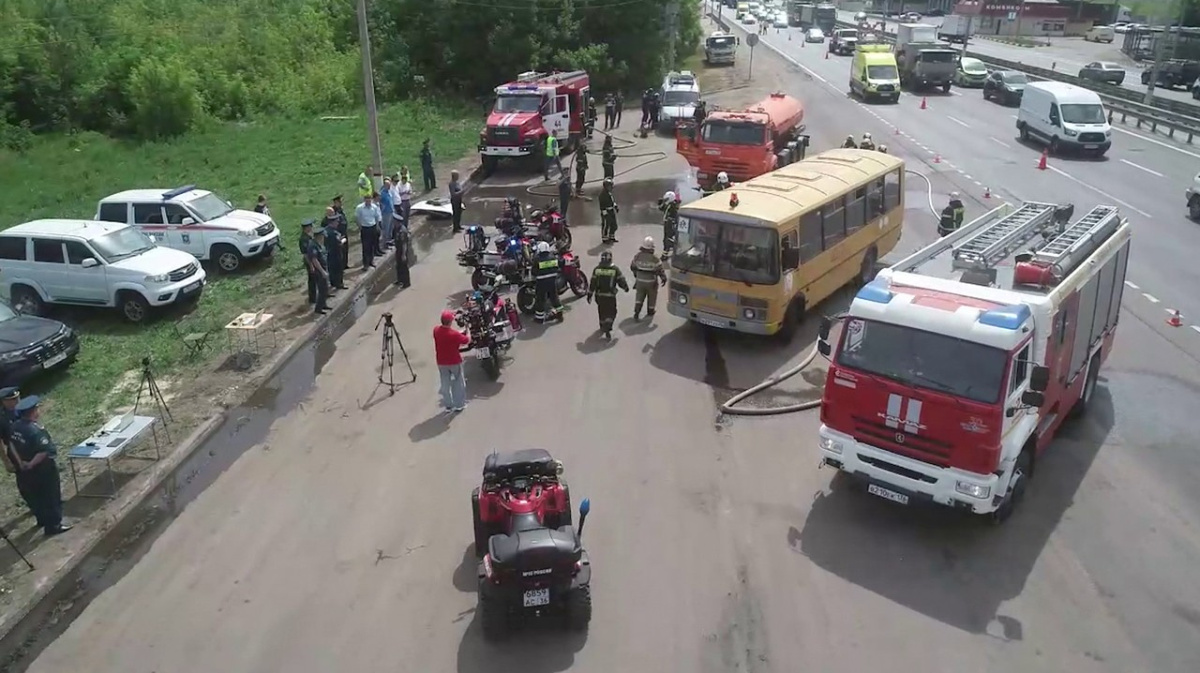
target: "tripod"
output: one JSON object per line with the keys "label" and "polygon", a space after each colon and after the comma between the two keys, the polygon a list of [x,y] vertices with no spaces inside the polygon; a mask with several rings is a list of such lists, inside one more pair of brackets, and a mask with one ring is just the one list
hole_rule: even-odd
{"label": "tripod", "polygon": [[[409,383],[415,382],[417,378],[399,334],[394,325],[392,313],[388,312],[383,314],[376,326],[375,332],[383,325],[384,331],[382,335],[381,352],[381,361],[378,382],[389,387],[389,394],[393,396],[397,387]],[[399,347],[400,352],[411,375],[410,381],[399,384],[395,382],[393,369],[395,346]],[[388,375],[385,382],[384,373],[385,367]]]}
{"label": "tripod", "polygon": [[173,424],[173,418],[169,408],[164,399],[151,369],[151,359],[145,356],[142,360],[142,376],[133,411],[136,416],[143,393],[148,390],[155,405],[166,435],[168,443],[172,441],[168,421]]}

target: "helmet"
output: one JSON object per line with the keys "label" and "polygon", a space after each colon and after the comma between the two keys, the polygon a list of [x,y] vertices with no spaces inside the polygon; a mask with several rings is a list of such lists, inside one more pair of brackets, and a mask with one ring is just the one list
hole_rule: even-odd
{"label": "helmet", "polygon": [[878,147],[878,151],[885,154],[888,153],[888,149],[887,145],[881,145]]}
{"label": "helmet", "polygon": [[675,201],[676,197],[676,193],[672,191],[668,191],[663,194],[662,201],[667,202],[671,202]]}
{"label": "helmet", "polygon": [[644,240],[641,248],[644,250],[653,251],[655,246],[654,240],[652,236],[647,236]]}
{"label": "helmet", "polygon": [[612,262],[613,256],[611,251],[606,250],[601,253],[600,258],[600,264],[608,264]]}
{"label": "helmet", "polygon": [[717,174],[717,181],[722,184],[728,184],[729,180],[729,177],[727,173],[722,171]]}
{"label": "helmet", "polygon": [[870,133],[866,131],[863,135],[863,139],[866,140],[870,140],[872,137]]}
{"label": "helmet", "polygon": [[536,249],[539,254],[549,253],[551,250],[550,245],[547,241],[543,241],[538,243]]}
{"label": "helmet", "polygon": [[852,141],[854,140],[854,136],[852,135],[847,135],[846,140],[847,141]]}
{"label": "helmet", "polygon": [[605,178],[603,184],[606,186],[612,186],[613,184],[613,179],[611,178]]}
{"label": "helmet", "polygon": [[955,191],[950,193],[950,199],[958,199],[960,196],[959,192]]}
{"label": "helmet", "polygon": [[476,290],[471,294],[471,300],[477,302],[481,302],[483,298],[483,292]]}

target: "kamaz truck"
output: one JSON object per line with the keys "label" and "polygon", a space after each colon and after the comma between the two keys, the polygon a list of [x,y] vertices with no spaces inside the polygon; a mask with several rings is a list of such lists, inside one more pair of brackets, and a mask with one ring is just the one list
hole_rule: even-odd
{"label": "kamaz truck", "polygon": [[709,66],[718,65],[735,65],[736,57],[736,50],[739,42],[738,38],[728,33],[718,31],[713,33],[706,39],[704,47],[704,63]]}
{"label": "kamaz truck", "polygon": [[938,40],[936,26],[921,24],[900,24],[897,28],[894,50],[899,68],[901,85],[916,90],[931,87],[941,87],[945,93],[949,91],[956,72],[959,55],[956,51],[947,47]]}

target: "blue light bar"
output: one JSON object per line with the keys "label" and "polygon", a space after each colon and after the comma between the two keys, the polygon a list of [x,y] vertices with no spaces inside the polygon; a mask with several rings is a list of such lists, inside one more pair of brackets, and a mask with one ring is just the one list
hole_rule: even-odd
{"label": "blue light bar", "polygon": [[1008,330],[1017,330],[1031,318],[1031,311],[1028,306],[1021,304],[1007,306],[987,311],[980,314],[978,321],[981,324]]}
{"label": "blue light bar", "polygon": [[860,289],[856,296],[857,299],[883,304],[888,304],[895,296],[893,292],[889,290],[885,282],[881,281],[874,281]]}
{"label": "blue light bar", "polygon": [[196,189],[196,185],[188,185],[167,191],[162,194],[162,199],[167,200],[180,196]]}

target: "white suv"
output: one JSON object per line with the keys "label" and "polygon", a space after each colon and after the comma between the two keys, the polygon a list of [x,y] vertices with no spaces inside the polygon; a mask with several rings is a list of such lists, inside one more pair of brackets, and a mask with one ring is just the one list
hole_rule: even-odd
{"label": "white suv", "polygon": [[117,308],[126,319],[135,323],[145,321],[153,307],[198,300],[205,286],[206,274],[200,263],[190,254],[160,246],[136,228],[123,224],[82,220],[39,220],[15,226],[0,232],[0,291],[10,298],[12,305],[23,313],[39,315],[48,303]]}
{"label": "white suv", "polygon": [[208,191],[190,185],[171,190],[153,189],[128,190],[101,199],[94,219],[101,221],[126,223],[138,228],[163,246],[186,252],[203,261],[213,261],[222,272],[229,273],[238,270],[246,259],[271,256],[278,244],[280,232],[269,215],[236,209],[227,201]]}

